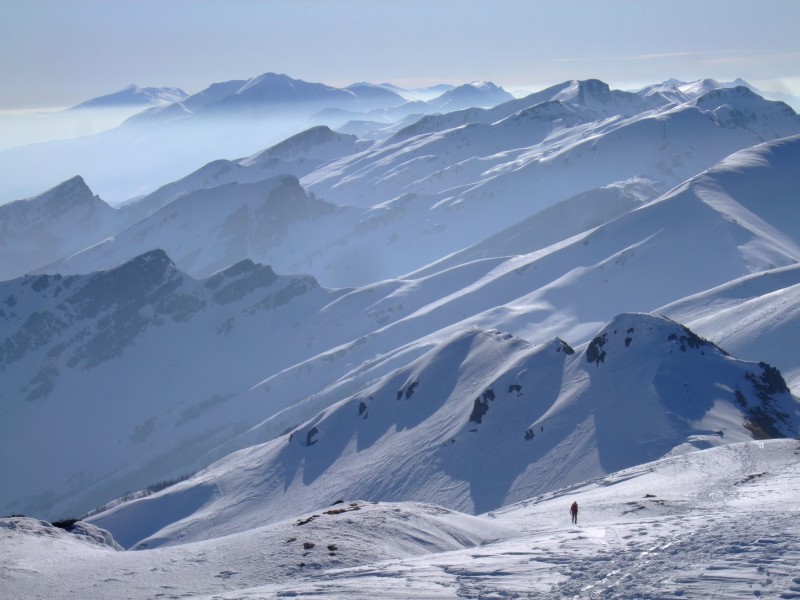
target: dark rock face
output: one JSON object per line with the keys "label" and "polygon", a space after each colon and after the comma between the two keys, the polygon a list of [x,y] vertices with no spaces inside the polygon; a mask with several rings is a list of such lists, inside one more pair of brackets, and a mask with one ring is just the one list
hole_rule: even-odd
{"label": "dark rock face", "polygon": [[309,446],[313,445],[318,441],[313,438],[320,432],[316,426],[310,429],[307,433],[306,438],[306,445]]}
{"label": "dark rock face", "polygon": [[397,394],[397,400],[403,399],[403,395],[405,395],[405,399],[409,399],[415,392],[419,384],[419,381],[414,381],[404,390],[399,390]]}
{"label": "dark rock face", "polygon": [[[146,328],[163,323],[167,318],[177,322],[188,320],[206,305],[203,298],[179,291],[185,280],[163,251],[157,250],[145,254],[115,269],[83,277],[29,276],[14,282],[50,302],[50,307],[30,313],[11,334],[0,342],[3,359],[0,363],[0,371],[25,358],[30,353],[46,347],[50,348],[39,371],[23,391],[26,400],[37,400],[50,392],[59,373],[56,361],[67,352],[66,366],[88,369],[117,356]],[[16,304],[10,297],[6,299],[6,306]],[[9,321],[13,316],[13,309],[8,311]]]}
{"label": "dark rock face", "polygon": [[565,341],[558,338],[556,340],[559,344],[557,347],[557,352],[564,352],[565,355],[570,356],[575,354],[575,350]]}
{"label": "dark rock face", "polygon": [[211,277],[206,281],[205,286],[210,289],[215,290],[213,297],[214,302],[218,304],[226,304],[236,301],[258,289],[271,285],[279,278],[269,266],[255,265],[251,260],[247,259],[239,262],[228,269]]}
{"label": "dark rock face", "polygon": [[483,418],[489,410],[489,402],[493,402],[495,399],[495,393],[490,389],[486,389],[479,397],[475,399],[474,405],[468,421],[479,424],[482,423]]}
{"label": "dark rock face", "polygon": [[[776,368],[764,362],[760,362],[761,374],[757,375],[752,372],[747,372],[745,377],[751,384],[755,395],[761,403],[746,409],[746,426],[756,439],[762,439],[784,437],[779,425],[788,426],[791,421],[791,416],[777,408],[775,396],[789,394],[790,391],[781,374]],[[743,395],[740,390],[736,390],[736,398],[740,405]]]}
{"label": "dark rock face", "polygon": [[592,340],[587,348],[586,355],[588,363],[594,363],[597,365],[605,361],[606,353],[602,348],[607,343],[607,334],[603,333],[602,335],[596,337]]}
{"label": "dark rock face", "polygon": [[758,396],[764,401],[768,401],[771,395],[779,393],[788,393],[789,389],[779,370],[765,362],[759,362],[759,366],[762,370],[762,374],[758,377],[753,373],[748,373],[747,377],[751,382],[756,391]]}
{"label": "dark rock face", "polygon": [[668,336],[668,340],[678,343],[681,351],[686,352],[687,348],[698,349],[705,347],[715,347],[712,343],[705,340],[684,326],[681,326],[684,333],[680,335],[674,333]]}

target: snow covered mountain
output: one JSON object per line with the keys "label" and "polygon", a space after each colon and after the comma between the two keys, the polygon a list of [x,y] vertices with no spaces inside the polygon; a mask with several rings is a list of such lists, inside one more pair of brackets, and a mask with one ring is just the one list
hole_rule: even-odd
{"label": "snow covered mountain", "polygon": [[[162,205],[180,193],[233,181],[248,182],[283,171],[300,176],[302,185],[316,196],[338,205],[362,207],[349,222],[309,238],[304,256],[260,255],[252,245],[249,253],[238,257],[269,263],[286,272],[309,272],[326,286],[362,285],[416,270],[464,248],[464,239],[479,241],[493,235],[502,235],[528,217],[566,221],[567,208],[603,199],[606,204],[595,209],[608,217],[620,214],[600,191],[633,184],[638,199],[649,200],[736,151],[778,136],[800,133],[800,118],[784,105],[765,101],[743,87],[710,93],[677,107],[627,118],[611,117],[594,122],[583,107],[552,99],[490,124],[475,124],[373,144],[333,133],[328,128],[314,128],[245,160],[217,161],[137,202],[142,213]],[[108,242],[115,247],[105,262],[97,259],[98,249],[93,250],[89,259],[77,255],[58,268],[68,272],[85,272],[114,265],[154,248],[135,235],[132,242],[123,237]],[[627,97],[611,102],[614,95],[601,85],[590,83],[558,88],[562,97],[606,98],[605,106],[624,107]],[[166,248],[181,268],[199,277],[219,268],[217,264],[197,266],[182,262],[181,257]],[[780,167],[781,173],[795,170],[791,154]],[[230,189],[221,187],[215,193],[222,204]],[[377,261],[373,248],[387,248]],[[599,223],[597,218],[582,221],[587,227]],[[183,235],[201,242],[189,229]]]}
{"label": "snow covered mountain", "polygon": [[389,83],[382,83],[378,85],[383,88],[398,94],[406,100],[411,102],[432,100],[453,89],[455,86],[448,84],[439,84],[432,86],[421,88],[405,88]]}
{"label": "snow covered mountain", "polygon": [[169,87],[140,87],[134,83],[116,92],[88,100],[73,107],[69,110],[95,109],[102,108],[114,108],[122,106],[162,106],[182,101],[189,97],[188,93],[179,88]]}
{"label": "snow covered mountain", "polygon": [[230,183],[251,183],[283,175],[304,176],[330,161],[360,152],[372,144],[351,135],[339,134],[324,126],[320,126],[306,130],[254,155],[234,161],[221,159],[208,164],[187,176],[164,186],[152,193],[123,205],[125,209],[142,217],[189,192]]}
{"label": "snow covered mountain", "polygon": [[[365,87],[347,89],[306,82],[274,73],[266,73],[248,80],[234,80],[213,84],[204,90],[173,103],[149,108],[129,118],[118,127],[98,134],[7,149],[0,152],[0,202],[36,194],[79,172],[87,178],[105,199],[115,204],[146,194],[216,159],[248,156],[308,128],[310,118],[324,109],[334,108],[359,112],[378,109],[390,104],[388,92]],[[403,98],[395,94],[397,104],[405,103]]]}
{"label": "snow covered mountain", "polygon": [[176,118],[203,117],[218,117],[225,114],[240,116],[247,113],[255,117],[268,115],[270,110],[286,115],[296,113],[308,116],[325,109],[364,111],[397,106],[406,102],[401,95],[381,87],[363,83],[341,88],[295,79],[283,74],[265,73],[247,80],[237,80],[215,84],[204,90],[180,100],[172,106],[143,112],[131,118],[129,124],[139,124],[145,122],[155,122],[166,123]]}
{"label": "snow covered mountain", "polygon": [[200,282],[178,272],[163,251],[156,250],[111,270],[87,276],[28,276],[0,284],[2,335],[0,342],[0,404],[2,408],[0,455],[16,457],[2,463],[2,476],[15,484],[0,491],[0,513],[74,514],[137,487],[193,470],[196,457],[279,409],[267,402],[239,404],[233,398],[260,380],[264,371],[272,372],[293,364],[318,346],[315,314],[339,294],[321,289],[311,277],[278,276],[269,268],[243,261]]}
{"label": "snow covered mountain", "polygon": [[438,110],[446,112],[476,107],[491,107],[512,100],[513,96],[491,82],[473,82],[456,87],[433,99],[429,100],[428,104]]}
{"label": "snow covered mountain", "polygon": [[[93,194],[79,175],[34,198],[0,206],[0,231],[4,233],[0,243],[4,258],[0,271],[0,281],[40,270],[65,274],[113,267],[142,253],[157,248],[167,249],[180,262],[181,254],[174,249],[187,244],[205,244],[196,231],[185,226],[154,241],[140,232],[148,227],[141,222],[153,212],[188,193],[232,183],[259,183],[266,203],[270,189],[288,176],[301,176],[339,157],[359,152],[370,144],[354,137],[336,133],[324,126],[307,130],[255,155],[234,161],[218,160],[142,198],[113,209]],[[271,263],[270,256],[245,245],[236,258],[218,265],[204,264],[194,271],[192,263],[180,265],[193,273],[207,274],[248,257]],[[241,206],[233,198],[242,186],[229,186],[218,191],[220,208],[226,219],[232,219]],[[285,217],[292,213],[302,222],[314,214],[304,215],[297,204]],[[207,214],[204,221],[195,219],[195,227],[209,227],[212,220]],[[135,229],[127,234],[122,230],[135,223]],[[161,230],[170,225],[159,223],[156,227]],[[192,200],[182,200],[181,204],[186,207]],[[222,219],[215,226],[224,227]],[[111,246],[118,248],[114,253],[109,250]],[[194,241],[182,239],[191,235]],[[101,255],[102,259],[85,257]],[[254,240],[261,234],[256,230]]]}
{"label": "snow covered mountain", "polygon": [[[52,186],[78,172],[89,179],[102,196],[115,204],[151,191],[211,161],[226,157],[246,156],[308,128],[309,124],[338,126],[350,121],[376,122],[378,128],[411,128],[418,133],[440,131],[469,123],[487,125],[542,103],[553,102],[566,105],[582,123],[617,117],[627,118],[644,117],[648,111],[664,111],[697,98],[693,93],[676,91],[674,96],[638,94],[613,90],[598,80],[569,81],[517,100],[510,100],[490,109],[469,108],[439,116],[434,115],[416,125],[420,116],[442,110],[430,103],[444,100],[414,101],[395,107],[368,109],[375,98],[375,87],[358,85],[353,88],[337,88],[295,80],[285,75],[266,73],[249,80],[235,80],[216,84],[179,102],[149,109],[115,130],[80,140],[71,140],[6,151],[0,154],[0,164],[4,164],[0,200],[19,198],[43,162],[48,162],[47,179],[35,178],[41,187]],[[462,86],[460,94],[468,92],[493,96],[486,101],[470,100],[481,105],[489,105],[502,100],[493,84]],[[711,164],[741,145],[709,158]],[[478,151],[466,157],[483,159],[487,156]],[[790,131],[783,130],[780,135],[796,133],[797,127]],[[371,139],[386,139],[383,133],[376,138],[365,133]],[[455,93],[452,89],[438,98]],[[558,120],[558,113],[549,118]],[[522,146],[530,147],[536,140]]]}
{"label": "snow covered mountain", "polygon": [[800,361],[790,359],[795,353],[796,340],[800,338],[800,265],[795,265],[750,275],[715,288],[680,300],[662,308],[658,311],[689,325],[704,336],[712,333],[722,346],[736,355],[749,360],[763,360],[773,364],[780,364],[787,383],[793,390],[800,390]]}
{"label": "snow covered mountain", "polygon": [[[337,203],[371,205],[410,193],[435,195],[434,205],[462,204],[467,207],[485,197],[501,195],[501,199],[529,198],[527,205],[537,205],[537,196],[545,192],[550,199],[547,203],[608,184],[638,176],[674,186],[735,151],[768,140],[800,133],[800,117],[784,104],[760,100],[759,118],[754,118],[752,94],[744,88],[711,93],[707,98],[659,111],[647,111],[628,118],[608,116],[624,114],[624,102],[605,103],[596,99],[596,86],[581,85],[569,90],[571,98],[584,98],[584,105],[554,100],[536,104],[488,124],[469,119],[469,124],[458,123],[445,129],[427,126],[399,134],[371,150],[368,156],[339,161],[328,177],[324,170],[304,178],[303,183],[320,196]],[[560,172],[566,167],[581,174],[571,188]],[[528,216],[523,202],[516,200],[517,216]],[[606,111],[598,120],[598,105]]]}
{"label": "snow covered mountain", "polygon": [[[307,194],[292,175],[280,175],[251,183],[229,183],[182,194],[117,235],[71,256],[46,270],[64,273],[86,273],[112,267],[153,249],[164,249],[180,268],[195,277],[205,277],[232,264],[252,257],[261,263],[273,265],[279,270],[285,270],[285,266],[302,262],[320,247],[312,243],[308,248],[306,242],[312,240],[317,244],[333,237],[331,232],[352,229],[364,210],[336,206]],[[156,206],[164,199],[160,192],[155,197],[142,199],[146,207]],[[223,173],[229,170],[224,165],[216,165]],[[169,195],[172,190],[167,189],[162,192]],[[135,211],[138,207],[133,205],[129,208]],[[177,182],[177,187],[188,182]],[[249,169],[240,165],[239,170]]]}
{"label": "snow covered mountain", "polygon": [[130,221],[91,192],[81,176],[75,176],[41,195],[0,206],[0,281],[16,278],[70,255],[124,228]]}

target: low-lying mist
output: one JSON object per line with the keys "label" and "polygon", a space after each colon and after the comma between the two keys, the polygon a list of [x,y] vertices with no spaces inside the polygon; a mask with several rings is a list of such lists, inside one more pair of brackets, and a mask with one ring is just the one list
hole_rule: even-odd
{"label": "low-lying mist", "polygon": [[[307,114],[273,111],[267,116],[218,116],[190,117],[164,122],[135,119],[126,121],[131,111],[105,110],[101,111],[70,111],[6,115],[0,116],[0,134],[4,147],[0,149],[0,204],[36,195],[76,175],[82,176],[93,192],[110,204],[115,205],[153,191],[162,185],[181,177],[213,160],[241,158],[262,150],[310,126]],[[9,140],[19,142],[28,141],[11,146]]]}

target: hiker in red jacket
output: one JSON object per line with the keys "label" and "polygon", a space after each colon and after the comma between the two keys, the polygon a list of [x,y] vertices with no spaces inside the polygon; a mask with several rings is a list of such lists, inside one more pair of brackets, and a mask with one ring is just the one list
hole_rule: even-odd
{"label": "hiker in red jacket", "polygon": [[578,510],[578,504],[576,501],[571,504],[570,511],[571,515],[573,524],[577,524]]}

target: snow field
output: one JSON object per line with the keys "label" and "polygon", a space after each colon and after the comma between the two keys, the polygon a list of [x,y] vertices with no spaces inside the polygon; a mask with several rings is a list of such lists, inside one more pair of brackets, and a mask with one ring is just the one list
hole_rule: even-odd
{"label": "snow field", "polygon": [[[283,597],[324,598],[606,598],[800,598],[800,526],[798,506],[800,495],[800,443],[794,439],[736,444],[662,459],[474,517],[418,503],[367,503],[348,500],[312,514],[233,535],[169,547],[119,553],[66,535],[40,535],[43,526],[9,527],[9,519],[0,520],[0,561],[5,565],[0,579],[0,597],[29,598],[177,598],[249,600]],[[581,505],[578,526],[570,525],[568,507],[574,499]]]}

